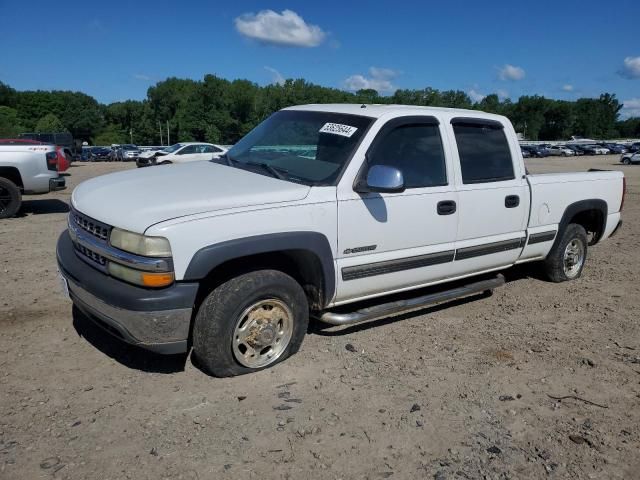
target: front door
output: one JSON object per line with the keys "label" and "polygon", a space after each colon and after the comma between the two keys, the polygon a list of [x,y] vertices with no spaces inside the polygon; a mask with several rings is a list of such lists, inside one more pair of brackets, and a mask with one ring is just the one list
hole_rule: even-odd
{"label": "front door", "polygon": [[385,165],[397,168],[402,172],[406,189],[403,193],[356,193],[352,187],[338,189],[338,275],[336,304],[359,298],[365,298],[426,284],[446,277],[453,257],[458,222],[457,199],[450,162],[446,162],[448,146],[442,141],[439,123],[434,117],[419,117],[394,118],[382,128],[372,143],[359,176],[365,179],[369,166]]}

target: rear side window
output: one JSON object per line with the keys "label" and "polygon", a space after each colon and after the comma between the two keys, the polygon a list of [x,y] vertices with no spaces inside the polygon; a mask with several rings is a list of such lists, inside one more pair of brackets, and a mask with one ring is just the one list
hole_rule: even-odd
{"label": "rear side window", "polygon": [[445,157],[439,132],[439,126],[434,124],[408,124],[397,127],[385,134],[369,155],[369,166],[378,165],[392,166],[399,169],[403,174],[406,188],[415,188],[439,186],[447,185]]}
{"label": "rear side window", "polygon": [[484,183],[511,180],[515,178],[512,159],[507,139],[501,126],[492,123],[484,124],[475,121],[467,123],[463,121],[453,124],[454,132],[459,153],[463,184]]}

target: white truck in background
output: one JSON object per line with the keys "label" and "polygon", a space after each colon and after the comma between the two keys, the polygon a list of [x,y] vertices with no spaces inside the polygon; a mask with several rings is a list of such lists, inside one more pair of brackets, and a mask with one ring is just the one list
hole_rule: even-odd
{"label": "white truck in background", "polygon": [[58,168],[58,156],[55,145],[10,143],[4,143],[0,142],[0,219],[14,216],[20,209],[23,195],[41,194],[65,188],[65,178],[59,175]]}
{"label": "white truck in background", "polygon": [[506,117],[476,111],[406,106],[350,105],[307,105],[283,109],[262,122],[219,159],[147,171],[124,171],[86,181],[73,191],[68,230],[61,235],[56,249],[59,268],[74,305],[107,331],[132,344],[163,353],[186,353],[191,347],[206,371],[219,376],[237,375],[269,367],[295,353],[303,342],[310,316],[331,325],[345,325],[416,310],[430,304],[493,289],[505,281],[498,272],[519,263],[539,261],[552,282],[578,279],[586,262],[588,248],[609,238],[620,226],[625,187],[623,173],[614,171],[527,175],[515,130]]}

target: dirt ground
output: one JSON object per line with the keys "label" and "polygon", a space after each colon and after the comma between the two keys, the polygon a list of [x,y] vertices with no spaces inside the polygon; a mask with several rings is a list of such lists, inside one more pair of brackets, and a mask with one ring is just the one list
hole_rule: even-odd
{"label": "dirt ground", "polygon": [[615,156],[537,159],[526,162],[532,172],[586,170],[593,167],[624,170],[628,184],[623,229],[616,237],[592,249],[582,279],[557,285],[540,279],[534,267],[508,270],[508,283],[491,297],[454,302],[412,314],[343,329],[312,328],[299,354],[271,369],[252,375],[227,379],[209,378],[186,357],[161,357],[129,347],[98,332],[80,315],[73,316],[70,302],[62,296],[56,275],[55,242],[65,225],[71,189],[84,179],[133,166],[129,164],[75,164],[69,171],[67,191],[26,199],[21,217],[0,221],[0,479],[165,479],[256,479],[555,478],[640,478],[640,255],[637,250],[640,233],[640,166],[620,166]]}

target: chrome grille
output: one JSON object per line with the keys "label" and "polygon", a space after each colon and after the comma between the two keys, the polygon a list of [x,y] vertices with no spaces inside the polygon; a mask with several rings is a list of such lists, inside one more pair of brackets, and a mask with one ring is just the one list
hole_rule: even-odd
{"label": "chrome grille", "polygon": [[111,227],[84,215],[72,209],[70,214],[74,224],[86,232],[104,241],[107,241]]}
{"label": "chrome grille", "polygon": [[106,257],[103,256],[87,248],[83,245],[75,243],[76,251],[88,259],[95,263],[101,267],[106,268],[107,261]]}

